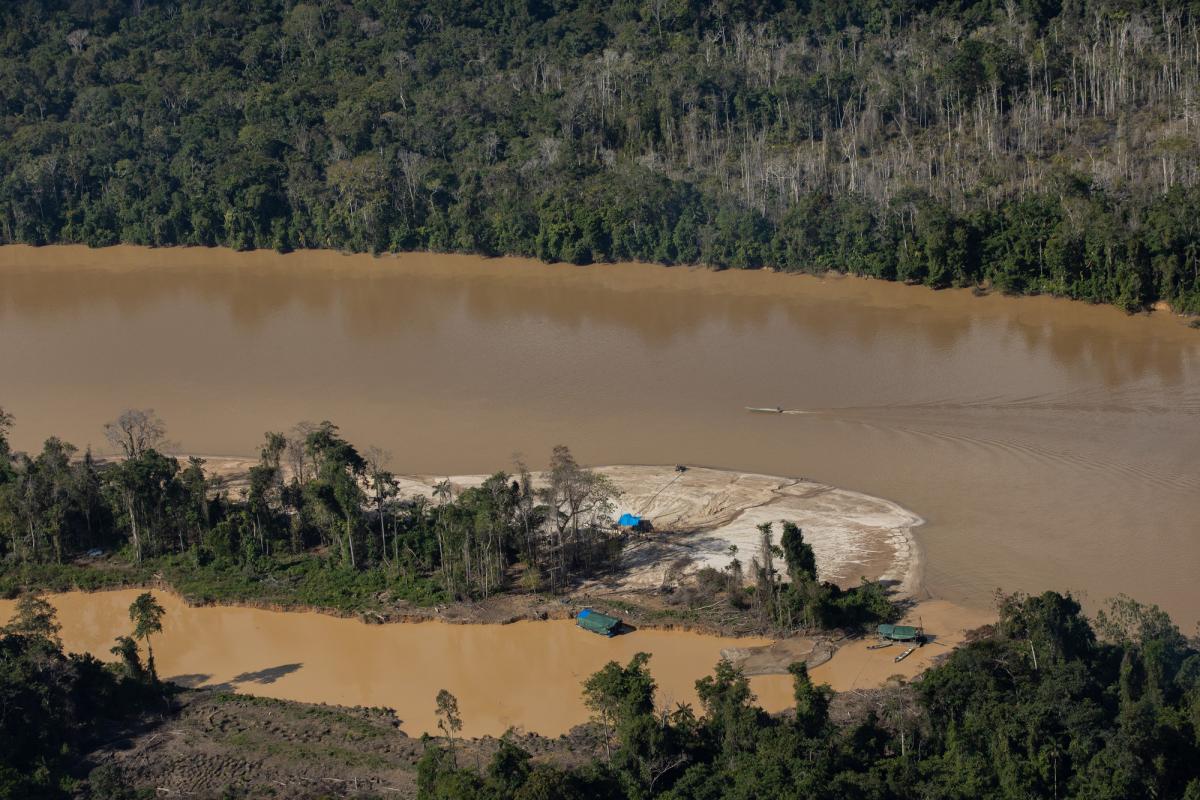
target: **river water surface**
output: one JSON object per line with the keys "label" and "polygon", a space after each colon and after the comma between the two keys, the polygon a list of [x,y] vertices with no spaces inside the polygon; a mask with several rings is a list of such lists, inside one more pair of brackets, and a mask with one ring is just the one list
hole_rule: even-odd
{"label": "river water surface", "polygon": [[[694,681],[711,673],[724,647],[766,644],[762,639],[729,639],[683,632],[646,630],[609,639],[585,632],[568,620],[490,625],[460,625],[435,622],[377,625],[310,612],[283,612],[233,607],[189,607],[170,593],[155,592],[165,611],[162,634],[151,640],[159,676],[190,686],[223,686],[256,695],[351,706],[395,708],[408,735],[438,734],[434,699],[441,688],[449,689],[458,699],[466,736],[500,735],[511,726],[546,735],[558,735],[590,718],[582,698],[582,682],[612,659],[625,664],[638,651],[651,653],[650,667],[658,684],[657,705],[672,709],[680,702],[699,708]],[[50,595],[63,625],[61,635],[66,649],[108,659],[115,635],[129,633],[128,607],[141,590]],[[751,679],[759,704],[773,712],[792,705],[791,676],[759,676]],[[0,601],[0,621],[9,619],[13,601]]]}
{"label": "river water surface", "polygon": [[[936,291],[866,280],[623,265],[577,267],[440,255],[385,257],[129,248],[0,248],[0,404],[16,415],[15,444],[34,449],[49,434],[103,450],[102,424],[127,407],[153,407],[164,417],[181,452],[253,455],[264,431],[287,428],[298,420],[332,419],[356,444],[384,446],[398,471],[459,474],[507,467],[519,452],[536,468],[559,442],[590,463],[691,463],[814,479],[897,501],[929,521],[916,533],[925,553],[927,591],[960,604],[986,606],[994,589],[1074,589],[1093,606],[1118,591],[1164,606],[1190,633],[1200,615],[1200,334],[1167,314],[1129,317],[1114,309],[1041,298],[974,297],[967,291]],[[802,415],[749,414],[745,406],[778,406],[815,412]]]}

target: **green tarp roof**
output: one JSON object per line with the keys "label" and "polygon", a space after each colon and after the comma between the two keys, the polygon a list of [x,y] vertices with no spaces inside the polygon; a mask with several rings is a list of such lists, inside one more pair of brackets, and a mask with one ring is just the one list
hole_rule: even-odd
{"label": "green tarp roof", "polygon": [[913,640],[917,638],[919,633],[917,628],[910,626],[880,624],[877,629],[879,636],[890,639],[904,641]]}
{"label": "green tarp roof", "polygon": [[621,624],[618,618],[612,617],[590,609],[584,609],[577,615],[577,624],[581,627],[599,633],[611,633]]}

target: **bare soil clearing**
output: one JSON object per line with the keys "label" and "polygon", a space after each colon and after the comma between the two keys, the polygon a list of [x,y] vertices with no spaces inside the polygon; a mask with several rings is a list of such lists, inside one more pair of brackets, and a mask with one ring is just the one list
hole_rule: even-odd
{"label": "bare soil clearing", "polygon": [[[560,599],[531,594],[502,595],[487,601],[429,608],[380,597],[379,608],[362,614],[362,622],[447,622],[459,625],[371,626],[311,613],[278,614],[245,608],[188,608],[179,597],[166,596],[167,630],[155,650],[163,674],[189,686],[221,687],[284,699],[397,708],[412,732],[435,730],[430,699],[444,686],[460,697],[469,726],[466,735],[498,735],[513,724],[548,735],[567,730],[588,718],[578,695],[581,681],[609,660],[625,661],[640,650],[654,653],[653,671],[667,700],[694,702],[694,683],[724,655],[747,671],[764,707],[775,712],[788,706],[791,694],[787,665],[804,660],[817,678],[838,688],[874,685],[894,674],[916,675],[944,648],[931,645],[893,668],[889,651],[868,651],[834,634],[772,641],[760,639],[718,639],[706,634],[741,635],[752,633],[731,609],[701,612],[671,604],[670,585],[702,566],[724,567],[732,544],[745,563],[759,551],[759,522],[796,521],[815,548],[821,576],[850,586],[861,576],[889,581],[898,598],[912,599],[919,565],[911,530],[921,519],[893,503],[808,481],[701,468],[617,466],[599,468],[621,492],[615,511],[642,514],[654,527],[630,542],[619,570]],[[105,656],[114,636],[124,631],[132,590],[94,595],[68,594],[51,597],[59,608],[68,647]],[[534,624],[532,620],[564,620],[584,605],[611,612],[634,624],[634,633],[608,640],[583,633],[564,621]],[[940,643],[953,642],[964,626],[953,605],[944,604],[942,618],[921,605],[913,610]],[[228,492],[241,491],[249,459],[208,459],[207,468],[224,478]],[[422,476],[402,480],[402,495],[431,494],[440,477]],[[484,475],[450,477],[456,492],[484,481]],[[511,690],[502,698],[489,689],[502,672]],[[480,623],[515,623],[501,628]]]}
{"label": "bare soil clearing", "polygon": [[[159,797],[217,797],[232,791],[234,796],[296,798],[378,796],[416,797],[416,765],[425,748],[420,739],[406,735],[394,713],[388,710],[317,705],[237,695],[213,690],[183,693],[176,711],[146,732],[105,743],[89,755],[90,762],[114,767],[132,786],[154,789]],[[515,733],[511,739],[534,756],[535,761],[550,760],[565,767],[599,754],[596,742],[583,727],[555,739]],[[456,747],[460,765],[486,765],[498,747],[495,737],[459,740]]]}
{"label": "bare soil clearing", "polygon": [[[723,570],[733,557],[729,548],[736,547],[736,557],[746,564],[760,552],[758,524],[775,523],[774,543],[781,539],[780,521],[798,523],[816,554],[820,578],[849,589],[863,578],[885,581],[898,600],[914,597],[919,590],[921,560],[912,530],[924,520],[893,502],[807,480],[697,467],[678,471],[672,466],[619,465],[598,467],[596,471],[608,477],[620,492],[615,516],[630,512],[650,522],[651,530],[635,534],[624,550],[621,571],[584,589],[589,594],[657,589],[705,566]],[[432,500],[435,485],[447,479],[456,493],[482,484],[488,475],[412,475],[399,478],[401,497],[424,496]],[[253,461],[232,457],[207,458],[206,470],[225,479],[231,492],[246,486],[246,474]],[[534,485],[542,485],[543,474],[533,473]]]}

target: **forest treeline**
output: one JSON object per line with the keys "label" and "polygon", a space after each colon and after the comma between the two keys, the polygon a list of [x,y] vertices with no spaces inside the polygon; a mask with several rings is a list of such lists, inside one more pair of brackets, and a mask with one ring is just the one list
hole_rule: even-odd
{"label": "forest treeline", "polygon": [[[87,753],[107,735],[133,730],[143,713],[157,711],[159,716],[168,708],[168,696],[177,689],[158,681],[149,639],[162,630],[163,609],[149,592],[141,594],[130,606],[131,635],[118,636],[110,652],[118,660],[106,664],[92,654],[64,653],[59,633],[61,629],[53,606],[38,595],[25,595],[17,602],[11,619],[0,630],[0,800],[42,800],[80,796],[102,800],[133,800],[146,794],[131,791],[110,764],[88,769]],[[143,661],[138,643],[146,645],[148,657]],[[88,774],[88,783],[78,780]]]}
{"label": "forest treeline", "polygon": [[535,760],[515,745],[503,746],[483,775],[456,767],[452,741],[427,753],[419,770],[421,800],[669,798],[676,800],[716,800],[737,798],[966,800],[1044,798],[1107,800],[1150,798],[1189,800],[1200,797],[1200,655],[1162,611],[1120,597],[1092,625],[1073,598],[1051,593],[1003,598],[998,623],[990,634],[956,650],[911,686],[897,681],[876,692],[864,692],[834,720],[829,687],[814,685],[803,664],[792,664],[795,704],[790,713],[772,717],[756,706],[748,679],[726,661],[697,683],[700,707],[659,705],[647,655],[639,654],[625,666],[612,662],[585,682],[584,696],[610,745],[598,761],[570,771]]}
{"label": "forest treeline", "polygon": [[[399,478],[387,469],[387,454],[373,447],[361,452],[330,422],[300,424],[287,433],[265,433],[258,461],[236,487],[206,471],[204,459],[166,456],[166,426],[152,410],[129,410],[105,427],[107,440],[120,457],[102,461],[53,436],[36,455],[11,450],[6,435],[13,421],[0,407],[0,595],[21,591],[145,584],[156,574],[192,600],[256,601],[359,612],[373,609],[380,597],[426,605],[486,599],[500,592],[565,593],[620,568],[620,553],[630,534],[612,520],[619,493],[607,476],[579,465],[566,446],[554,448],[547,470],[537,477],[519,463],[514,474],[498,471],[476,487],[458,489],[445,479],[431,493],[402,494]],[[725,569],[706,568],[681,584],[670,603],[682,610],[719,607],[763,632],[860,625],[893,619],[897,612],[880,583],[868,581],[847,591],[819,579],[815,556],[798,526],[785,522],[777,545],[772,524],[760,525],[760,551],[732,559]]]}
{"label": "forest treeline", "polygon": [[14,0],[0,11],[0,241],[220,245],[237,248],[466,251],[575,262],[628,260],[809,271],[839,270],[939,287],[984,285],[1008,292],[1049,293],[1136,309],[1164,300],[1180,311],[1200,313],[1200,4],[1141,0],[848,0],[839,3],[664,0],[280,1]]}
{"label": "forest treeline", "polygon": [[106,426],[106,436],[119,457],[101,461],[52,436],[37,455],[11,451],[5,434],[13,419],[0,408],[0,561],[9,565],[65,564],[88,554],[115,555],[134,566],[160,558],[179,559],[217,574],[267,572],[300,556],[318,554],[318,559],[301,559],[297,579],[314,566],[344,581],[349,592],[377,592],[388,588],[410,599],[430,602],[482,598],[510,586],[509,566],[522,562],[524,588],[558,592],[607,567],[621,548],[611,517],[616,490],[606,478],[577,464],[566,447],[555,449],[545,485],[535,489],[529,471],[521,467],[516,476],[498,472],[478,487],[458,491],[446,480],[437,485],[432,497],[400,495],[398,479],[386,468],[386,454],[374,449],[361,453],[330,422],[298,424],[290,433],[266,433],[258,462],[250,468],[245,484],[231,491],[223,478],[206,473],[204,460],[193,456],[184,462],[163,453],[167,428],[152,410],[130,410]]}
{"label": "forest treeline", "polygon": [[[1161,610],[1121,597],[1090,622],[1072,597],[1049,593],[1000,597],[999,620],[914,681],[835,697],[827,686],[815,685],[802,663],[793,664],[794,706],[778,716],[759,709],[746,675],[725,660],[696,684],[700,705],[668,704],[656,692],[650,656],[640,653],[625,664],[611,662],[585,680],[580,690],[592,716],[594,748],[578,747],[581,738],[560,739],[562,750],[534,757],[506,735],[488,764],[459,753],[463,716],[453,695],[444,689],[428,701],[437,711],[442,737],[428,738],[415,776],[420,800],[733,800],[771,797],[792,800],[1024,800],[1031,797],[1088,800],[1194,800],[1200,796],[1200,653]],[[156,786],[131,786],[119,762],[88,759],[103,735],[140,728],[149,736],[172,714],[170,694],[141,659],[139,647],[161,628],[162,610],[147,592],[129,608],[134,637],[118,637],[115,663],[105,665],[92,656],[63,654],[52,607],[37,597],[24,597],[11,623],[0,631],[0,797],[120,800],[154,796]],[[272,759],[305,758],[305,749],[272,752]],[[347,780],[346,795],[375,797],[366,784],[352,791]],[[245,789],[231,784],[225,796],[243,796]]]}

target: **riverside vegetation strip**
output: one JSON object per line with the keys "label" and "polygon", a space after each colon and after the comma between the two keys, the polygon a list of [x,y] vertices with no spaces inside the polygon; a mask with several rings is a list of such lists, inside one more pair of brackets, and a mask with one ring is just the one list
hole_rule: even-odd
{"label": "riverside vegetation strip", "polygon": [[404,735],[402,721],[386,709],[342,709],[231,695],[218,690],[180,693],[145,669],[132,639],[118,664],[103,666],[90,657],[63,656],[51,608],[28,601],[0,635],[0,684],[7,710],[0,734],[0,793],[7,797],[73,797],[119,800],[165,793],[209,797],[403,797],[493,800],[504,798],[796,798],[1020,798],[1032,796],[1123,799],[1144,794],[1189,800],[1200,790],[1199,653],[1160,610],[1121,598],[1091,622],[1070,597],[1049,593],[1002,598],[998,621],[913,683],[839,695],[813,683],[802,664],[794,665],[792,710],[773,717],[759,708],[745,676],[725,660],[697,684],[698,706],[663,705],[647,655],[609,664],[581,682],[594,722],[556,740],[510,732],[501,739],[464,740],[457,735],[462,719],[454,698],[440,693],[436,707],[444,736],[416,741]]}
{"label": "riverside vegetation strip", "polygon": [[[80,446],[101,444],[101,427],[131,402],[153,407],[166,417],[182,452],[254,456],[263,431],[284,421],[335,419],[351,441],[389,449],[397,472],[479,473],[512,463],[514,451],[526,453],[537,468],[561,441],[591,464],[709,464],[769,475],[802,476],[904,503],[928,519],[919,536],[928,557],[923,583],[938,597],[986,609],[996,585],[1028,591],[1073,586],[1087,604],[1119,591],[1154,602],[1182,621],[1200,617],[1191,564],[1200,554],[1192,526],[1200,480],[1192,465],[1200,439],[1200,337],[1168,313],[1128,316],[1115,309],[1048,298],[976,297],[968,290],[939,291],[867,279],[619,264],[588,268],[447,254],[351,255],[320,251],[239,253],[210,248],[0,247],[0,346],[4,406],[18,417],[13,446],[36,453],[51,433]],[[816,413],[787,416],[746,413],[767,398]]]}
{"label": "riverside vegetation strip", "polygon": [[633,260],[746,268],[849,272],[940,287],[987,285],[1009,292],[1055,294],[1137,310],[1161,300],[1182,312],[1200,312],[1199,149],[1194,97],[1200,96],[1200,54],[1195,6],[1135,0],[1026,3],[856,0],[834,4],[536,3],[499,7],[487,2],[398,3],[160,2],[74,4],[24,0],[4,4],[0,19],[6,45],[0,68],[0,241],[213,245],[273,249],[428,250],[519,255],[578,263]]}
{"label": "riverside vegetation strip", "polygon": [[[202,459],[190,457],[185,465],[159,452],[167,433],[161,420],[149,410],[127,411],[105,428],[110,443],[124,453],[124,459],[103,464],[56,438],[47,439],[41,454],[10,453],[5,435],[12,419],[0,410],[0,546],[7,565],[2,579],[10,589],[87,588],[144,583],[153,574],[195,601],[243,601],[392,616],[406,604],[429,606],[483,602],[514,591],[564,596],[605,588],[635,589],[621,573],[652,568],[648,561],[670,560],[676,573],[686,572],[689,542],[709,545],[697,551],[701,569],[689,580],[667,580],[666,569],[655,585],[672,595],[664,601],[650,595],[648,608],[662,617],[705,623],[704,611],[742,632],[859,626],[897,616],[881,582],[819,581],[814,550],[794,523],[784,520],[779,549],[772,540],[774,520],[757,520],[756,550],[740,554],[730,547],[728,563],[713,567],[711,540],[748,507],[791,502],[779,509],[841,526],[821,543],[822,557],[834,571],[891,573],[911,562],[906,530],[917,518],[885,503],[870,508],[857,538],[892,548],[881,508],[893,508],[892,525],[904,533],[891,558],[849,557],[841,538],[861,546],[849,531],[857,525],[852,501],[842,501],[843,515],[822,508],[830,487],[810,486],[820,499],[807,508],[803,494],[785,495],[774,489],[789,483],[764,476],[737,476],[702,470],[693,478],[681,473],[664,484],[663,475],[652,470],[607,473],[580,467],[566,447],[555,448],[548,471],[536,477],[522,466],[513,477],[501,472],[457,486],[449,480],[425,483],[400,480],[387,469],[384,452],[359,453],[331,423],[301,423],[290,434],[267,433],[259,461],[241,464],[241,474],[210,475]],[[631,533],[614,530],[611,521],[624,484],[644,510],[671,512],[683,536],[671,545],[669,529],[661,532],[658,559],[650,546],[622,564],[622,551]],[[707,539],[695,530],[716,529]]]}
{"label": "riverside vegetation strip", "polygon": [[[1003,598],[997,624],[954,652],[913,687],[902,681],[833,698],[800,663],[792,665],[793,712],[778,717],[763,712],[740,666],[720,659],[712,676],[697,681],[693,705],[675,706],[678,696],[657,692],[649,654],[608,664],[586,681],[582,696],[596,723],[557,741],[526,737],[467,743],[458,740],[462,712],[452,696],[429,702],[444,736],[418,744],[394,730],[404,722],[383,712],[329,710],[209,692],[174,700],[143,665],[136,641],[119,644],[120,663],[104,667],[89,656],[64,659],[53,640],[57,626],[17,622],[0,641],[6,665],[0,684],[22,717],[23,744],[5,749],[6,789],[11,796],[54,795],[70,787],[93,798],[125,798],[138,789],[258,796],[269,790],[295,796],[414,794],[420,797],[755,797],[769,791],[797,797],[910,797],[1023,796],[1030,791],[1081,797],[1122,797],[1149,785],[1162,796],[1188,798],[1199,789],[1195,757],[1200,655],[1160,610],[1121,599],[1098,619],[1099,640],[1074,599],[1048,593]],[[67,477],[115,482],[96,495],[109,505],[109,536],[128,537],[124,557],[137,559],[132,526],[138,525],[142,557],[174,547],[185,516],[188,480],[203,466],[192,461],[188,477],[154,449],[166,432],[151,413],[130,411],[109,428],[113,440],[129,443],[128,458],[105,466],[63,459],[64,445],[53,440],[36,459],[8,452],[6,500],[80,496]],[[233,502],[209,495],[209,480],[194,482],[208,501],[224,504],[220,521],[240,519],[224,570],[246,571],[232,553],[288,538],[249,518],[258,489],[281,478],[272,451],[296,457],[300,495],[321,498],[323,485],[337,485],[362,516],[345,528],[344,512],[330,515],[325,554],[311,554],[330,571],[365,570],[374,528],[370,494],[356,494],[355,451],[329,424],[300,427],[303,437],[267,437],[262,459],[247,476],[245,499]],[[738,591],[718,570],[716,595],[760,625],[790,627],[806,616],[836,615],[844,623],[873,610],[878,584],[848,592],[812,580],[813,553],[796,529],[785,528],[781,554],[793,579],[784,585],[774,578],[767,547],[751,587]],[[41,524],[9,529],[25,560],[78,547],[88,515],[64,501],[56,514],[41,506]],[[539,498],[552,503],[556,481],[571,480],[577,501],[611,492],[611,478],[580,468],[560,449]],[[485,479],[477,488],[435,483],[444,522],[462,498],[511,487],[506,480]],[[68,700],[76,690],[114,697],[109,685],[141,698],[110,706],[78,708]],[[424,575],[435,591],[475,591],[464,562],[457,576]],[[304,665],[280,665],[235,679],[270,684]],[[120,519],[131,485],[149,493],[132,499],[136,518]],[[159,480],[141,484],[121,482],[159,467]],[[566,534],[572,519],[566,512],[546,532]],[[200,546],[229,546],[218,536]],[[591,637],[583,642],[607,647],[608,640]],[[41,693],[38,686],[60,686],[62,692]]]}

